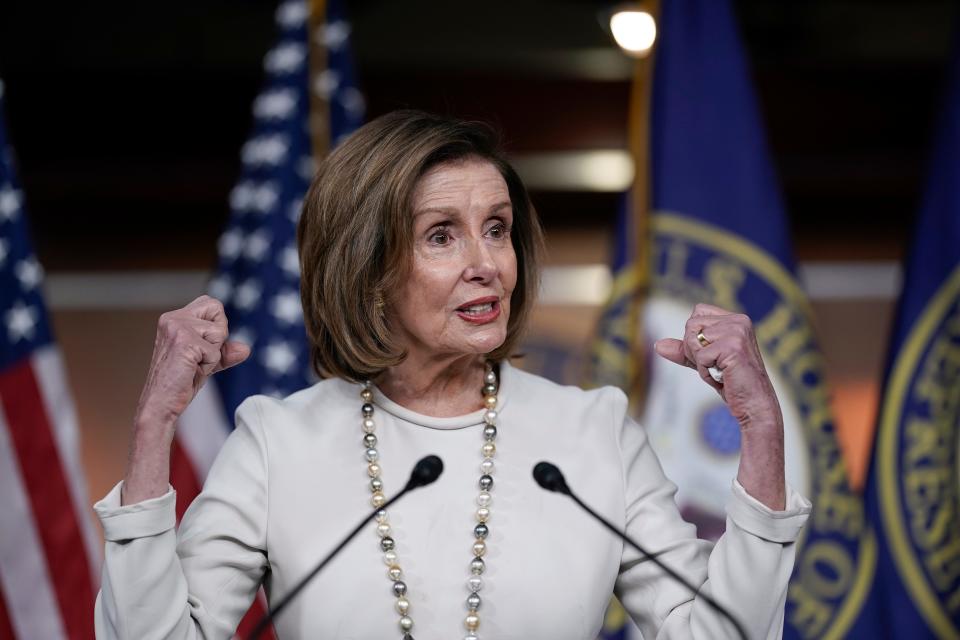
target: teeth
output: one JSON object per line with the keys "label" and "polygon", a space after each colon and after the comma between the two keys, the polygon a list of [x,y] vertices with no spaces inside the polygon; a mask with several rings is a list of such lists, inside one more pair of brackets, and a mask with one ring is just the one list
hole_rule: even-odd
{"label": "teeth", "polygon": [[493,307],[493,302],[478,305],[474,305],[467,307],[463,307],[461,310],[466,313],[471,314],[478,314],[485,313],[491,311]]}

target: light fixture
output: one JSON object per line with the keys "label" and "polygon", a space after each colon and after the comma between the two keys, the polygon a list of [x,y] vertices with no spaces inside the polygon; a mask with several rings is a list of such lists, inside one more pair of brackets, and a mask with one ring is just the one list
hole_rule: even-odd
{"label": "light fixture", "polygon": [[648,54],[655,41],[657,32],[656,22],[650,13],[641,9],[638,4],[627,4],[618,6],[611,11],[609,22],[610,30],[617,44],[625,53],[634,57],[642,57]]}

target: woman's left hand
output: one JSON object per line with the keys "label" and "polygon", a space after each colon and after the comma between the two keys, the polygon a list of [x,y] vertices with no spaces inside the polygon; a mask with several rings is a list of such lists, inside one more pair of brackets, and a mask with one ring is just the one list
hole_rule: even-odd
{"label": "woman's left hand", "polygon": [[[696,370],[705,383],[717,390],[741,428],[741,458],[738,478],[748,493],[775,510],[783,510],[785,499],[783,464],[783,420],[779,403],[765,368],[749,317],[706,304],[697,304],[686,323],[682,339],[664,338],[655,343],[656,352],[667,360]],[[716,381],[708,370],[714,366],[722,375],[721,382]]]}

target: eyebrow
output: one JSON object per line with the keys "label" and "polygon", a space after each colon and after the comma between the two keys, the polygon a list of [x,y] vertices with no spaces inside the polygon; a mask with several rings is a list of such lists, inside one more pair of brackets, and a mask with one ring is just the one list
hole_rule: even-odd
{"label": "eyebrow", "polygon": [[[416,211],[413,215],[415,218],[428,213],[439,213],[450,216],[455,216],[459,214],[459,209],[452,207],[427,207]],[[512,203],[509,201],[504,201],[493,205],[488,209],[488,213],[493,213],[498,212],[502,209],[507,208],[512,208]]]}

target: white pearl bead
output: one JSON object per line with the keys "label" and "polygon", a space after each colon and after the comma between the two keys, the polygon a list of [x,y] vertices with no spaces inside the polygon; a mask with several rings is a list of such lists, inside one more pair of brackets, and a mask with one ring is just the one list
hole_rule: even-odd
{"label": "white pearl bead", "polygon": [[491,474],[494,469],[494,463],[493,459],[489,458],[485,458],[481,464],[480,469],[483,474]]}
{"label": "white pearl bead", "polygon": [[481,590],[483,586],[483,582],[481,577],[477,576],[471,576],[468,580],[468,586],[469,590],[473,593],[477,593]]}
{"label": "white pearl bead", "polygon": [[375,430],[375,424],[373,420],[369,418],[365,418],[362,423],[362,428],[365,433],[373,433]]}
{"label": "white pearl bead", "polygon": [[464,640],[479,640],[479,636],[476,635],[471,632],[464,636]]}
{"label": "white pearl bead", "polygon": [[413,626],[413,621],[410,617],[406,616],[402,616],[399,621],[399,625],[403,631],[409,631]]}
{"label": "white pearl bead", "polygon": [[494,424],[497,418],[497,413],[494,409],[490,409],[486,411],[484,417],[484,421],[489,424]]}
{"label": "white pearl bead", "polygon": [[391,529],[390,525],[385,522],[377,525],[377,534],[382,537],[390,535]]}
{"label": "white pearl bead", "polygon": [[490,370],[485,373],[484,380],[485,384],[496,384],[497,380],[495,371]]}
{"label": "white pearl bead", "polygon": [[477,540],[473,545],[473,551],[475,556],[480,557],[484,555],[486,550],[486,546],[485,542],[481,540]]}
{"label": "white pearl bead", "polygon": [[496,445],[492,442],[485,442],[483,445],[481,450],[484,457],[487,458],[492,458],[496,452]]}
{"label": "white pearl bead", "polygon": [[479,507],[489,507],[492,503],[492,497],[490,493],[484,491],[479,493],[476,501]]}
{"label": "white pearl bead", "polygon": [[385,504],[387,500],[385,496],[382,492],[376,492],[372,494],[371,501],[372,506],[378,508]]}
{"label": "white pearl bead", "polygon": [[410,603],[408,599],[404,597],[401,597],[396,600],[395,607],[398,613],[405,615],[408,611],[410,607]]}
{"label": "white pearl bead", "polygon": [[402,575],[402,569],[398,566],[390,566],[387,573],[389,578],[393,581],[397,581],[401,579]]}
{"label": "white pearl bead", "polygon": [[480,620],[478,615],[472,613],[467,615],[464,622],[465,626],[468,630],[473,631],[477,630],[480,624]]}
{"label": "white pearl bead", "polygon": [[368,466],[368,476],[373,477],[378,477],[381,472],[381,467],[376,463],[369,463]]}
{"label": "white pearl bead", "polygon": [[396,565],[398,557],[397,553],[392,550],[384,552],[384,562],[389,566]]}
{"label": "white pearl bead", "polygon": [[478,522],[486,522],[490,516],[490,512],[489,508],[482,507],[477,510],[476,515]]}

